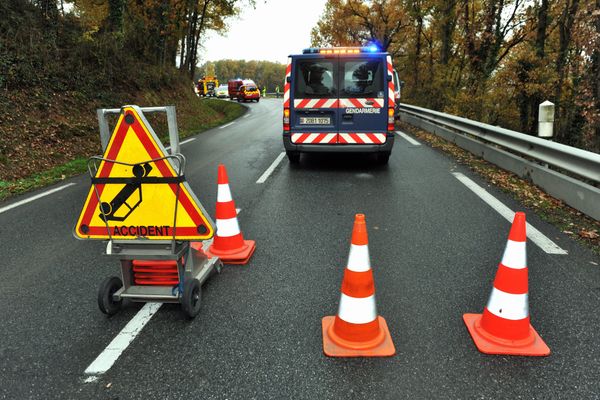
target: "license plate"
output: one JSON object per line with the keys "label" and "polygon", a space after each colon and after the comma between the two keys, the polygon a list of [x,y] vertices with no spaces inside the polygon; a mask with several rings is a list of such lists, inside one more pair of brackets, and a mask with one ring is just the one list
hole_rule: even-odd
{"label": "license plate", "polygon": [[330,123],[330,118],[326,117],[300,117],[300,124],[303,125],[329,125]]}

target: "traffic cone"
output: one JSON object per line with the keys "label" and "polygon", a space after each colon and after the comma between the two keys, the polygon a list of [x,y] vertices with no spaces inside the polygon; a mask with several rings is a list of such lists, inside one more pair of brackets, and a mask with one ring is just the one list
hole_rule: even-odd
{"label": "traffic cone", "polygon": [[251,240],[244,240],[242,233],[240,230],[237,218],[237,213],[230,189],[227,173],[224,165],[220,164],[218,167],[218,185],[216,211],[216,223],[217,227],[213,242],[207,252],[209,256],[220,258],[225,264],[246,264],[252,255],[255,249],[255,241]]}
{"label": "traffic cone", "polygon": [[531,356],[546,356],[550,354],[550,350],[530,323],[530,319],[528,307],[528,272],[526,258],[526,221],[524,212],[516,212],[502,260],[499,265],[491,294],[482,314],[464,314],[463,319],[477,347],[482,353],[493,354]]}
{"label": "traffic cone", "polygon": [[332,357],[372,357],[391,356],[395,354],[395,349],[385,319],[377,315],[373,276],[370,264],[367,232],[364,214],[357,214],[355,218],[350,251],[347,266],[345,270],[341,290],[341,296],[337,316],[327,316],[322,319],[323,347],[325,355]]}

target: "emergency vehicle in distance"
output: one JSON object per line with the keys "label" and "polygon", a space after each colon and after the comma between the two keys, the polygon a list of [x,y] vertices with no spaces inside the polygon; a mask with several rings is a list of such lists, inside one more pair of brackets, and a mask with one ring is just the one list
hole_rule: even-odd
{"label": "emergency vehicle in distance", "polygon": [[243,102],[250,101],[254,101],[259,102],[260,94],[259,90],[254,82],[250,81],[253,83],[247,83],[241,86],[239,89],[237,100],[238,102],[245,101]]}
{"label": "emergency vehicle in distance", "polygon": [[239,100],[241,94],[240,91],[241,88],[250,86],[253,87],[257,87],[253,80],[247,79],[235,78],[237,79],[232,79],[228,81],[228,88],[229,96],[230,100],[237,99]]}
{"label": "emergency vehicle in distance", "polygon": [[201,96],[216,96],[216,89],[219,85],[219,82],[216,76],[205,76],[198,80],[196,87],[197,89],[197,93]]}
{"label": "emergency vehicle in distance", "polygon": [[375,153],[379,163],[384,164],[388,162],[394,142],[394,125],[395,107],[394,72],[391,57],[388,53],[382,52],[375,46],[362,47],[314,48],[305,49],[302,54],[289,56],[284,85],[283,140],[286,153],[291,163],[299,163],[301,153],[310,152],[338,152]]}

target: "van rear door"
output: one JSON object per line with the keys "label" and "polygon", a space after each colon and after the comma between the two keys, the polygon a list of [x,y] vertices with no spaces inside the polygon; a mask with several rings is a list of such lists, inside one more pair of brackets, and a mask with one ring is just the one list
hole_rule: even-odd
{"label": "van rear door", "polygon": [[386,61],[385,56],[365,54],[360,57],[340,57],[338,66],[339,86],[339,132],[338,143],[343,144],[384,144],[386,139],[388,115],[387,110],[387,90]]}
{"label": "van rear door", "polygon": [[339,119],[338,104],[338,57],[327,57],[317,54],[307,54],[293,57],[292,78],[293,83],[291,93],[290,121],[291,141],[295,144],[336,144],[338,131],[336,123]]}

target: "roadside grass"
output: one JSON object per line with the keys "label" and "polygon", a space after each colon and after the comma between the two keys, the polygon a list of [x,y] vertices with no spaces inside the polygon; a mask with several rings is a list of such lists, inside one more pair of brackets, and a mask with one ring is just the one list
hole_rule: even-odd
{"label": "roadside grass", "polygon": [[[246,112],[246,108],[240,104],[219,100],[207,99],[195,101],[177,108],[177,115],[179,128],[180,140],[232,121]],[[37,173],[12,181],[0,180],[0,202],[13,196],[21,194],[50,185],[74,176],[87,172],[87,158],[81,157]],[[163,121],[150,117],[149,121],[164,143],[168,143],[168,134],[159,134],[167,131],[166,119],[163,115]]]}
{"label": "roadside grass", "polygon": [[405,123],[399,123],[400,129],[409,132],[419,139],[432,147],[452,156],[459,164],[467,166],[490,183],[507,193],[530,209],[534,210],[539,217],[553,225],[567,235],[588,247],[595,253],[600,255],[600,222],[580,212],[569,206],[562,201],[551,196],[529,181],[510,172],[504,170],[433,134],[420,130]]}

